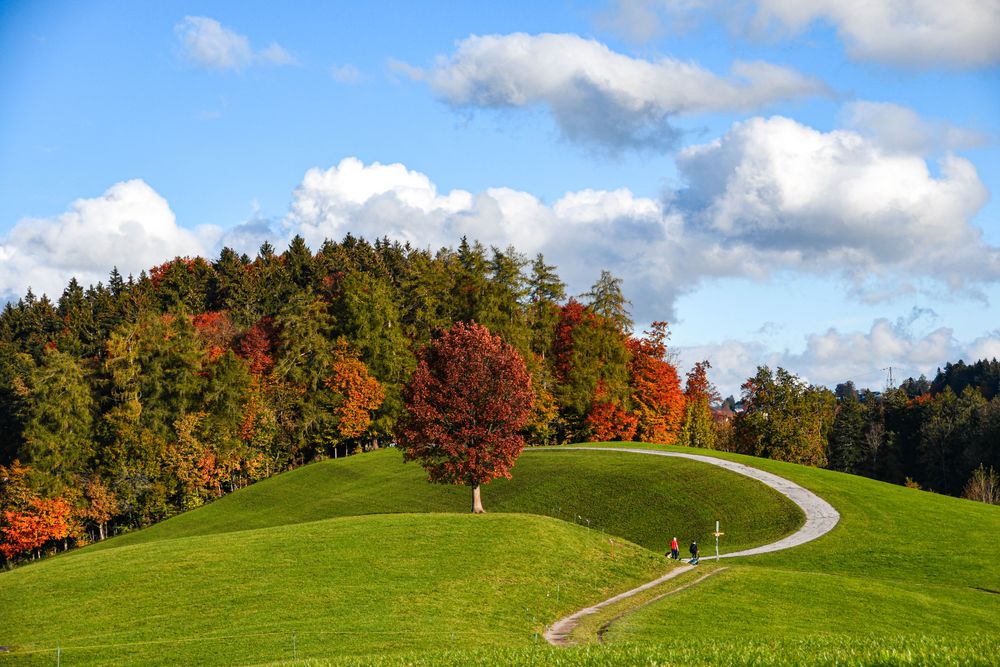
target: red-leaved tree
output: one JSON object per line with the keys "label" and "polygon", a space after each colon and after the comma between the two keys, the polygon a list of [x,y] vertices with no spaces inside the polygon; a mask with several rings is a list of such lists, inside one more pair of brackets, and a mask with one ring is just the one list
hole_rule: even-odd
{"label": "red-leaved tree", "polygon": [[408,413],[399,426],[398,439],[406,460],[418,460],[428,472],[430,481],[466,485],[472,488],[473,512],[483,513],[479,486],[498,477],[510,478],[510,469],[523,449],[524,441],[520,433],[530,414],[533,398],[531,382],[523,360],[516,350],[484,327],[474,323],[456,323],[450,330],[438,334],[428,347],[421,352],[418,365],[404,392]]}

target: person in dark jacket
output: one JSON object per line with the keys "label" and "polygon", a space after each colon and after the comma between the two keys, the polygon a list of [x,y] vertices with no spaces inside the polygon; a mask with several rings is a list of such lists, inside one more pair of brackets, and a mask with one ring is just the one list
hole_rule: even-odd
{"label": "person in dark jacket", "polygon": [[691,558],[689,564],[695,565],[698,564],[699,558],[699,549],[696,541],[693,541],[691,544],[689,549],[691,554]]}

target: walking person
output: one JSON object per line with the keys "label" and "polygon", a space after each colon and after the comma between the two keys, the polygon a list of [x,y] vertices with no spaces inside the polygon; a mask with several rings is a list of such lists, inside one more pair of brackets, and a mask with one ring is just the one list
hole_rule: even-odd
{"label": "walking person", "polygon": [[670,548],[670,558],[674,560],[679,560],[679,544],[677,538],[673,537]]}
{"label": "walking person", "polygon": [[689,550],[691,554],[691,558],[688,563],[692,565],[697,565],[699,561],[699,549],[696,541],[693,541],[690,546]]}

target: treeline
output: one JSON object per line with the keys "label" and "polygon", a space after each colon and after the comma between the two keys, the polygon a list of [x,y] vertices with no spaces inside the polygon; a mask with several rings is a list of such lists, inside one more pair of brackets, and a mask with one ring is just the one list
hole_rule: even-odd
{"label": "treeline", "polygon": [[72,280],[55,303],[30,292],[0,315],[0,551],[8,561],[34,557],[41,551],[102,538],[110,532],[147,525],[254,481],[304,463],[390,443],[403,412],[402,391],[415,366],[415,354],[436,332],[460,321],[481,323],[519,350],[531,374],[535,405],[525,435],[530,444],[614,439],[713,446],[715,435],[705,363],[690,372],[686,394],[668,353],[666,323],[655,323],[644,336],[634,336],[621,281],[605,271],[581,300],[567,297],[564,283],[540,254],[531,261],[513,249],[486,248],[463,239],[458,248],[432,252],[385,240],[372,243],[349,236],[339,242],[327,241],[315,253],[297,236],[280,255],[268,243],[252,258],[225,248],[215,260],[181,257],[133,278],[112,271],[107,283],[85,288]]}
{"label": "treeline", "polygon": [[838,385],[835,390],[808,385],[786,370],[763,367],[743,386],[742,409],[728,425],[722,425],[721,447],[743,453],[823,467],[890,482],[1000,504],[1000,485],[996,479],[1000,465],[1000,363],[996,359],[968,365],[961,361],[947,364],[931,382],[924,377],[907,380],[883,393],[857,389],[851,381]]}

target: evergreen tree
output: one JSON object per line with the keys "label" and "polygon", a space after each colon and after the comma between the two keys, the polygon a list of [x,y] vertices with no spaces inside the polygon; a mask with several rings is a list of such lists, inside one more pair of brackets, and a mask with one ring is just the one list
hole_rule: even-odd
{"label": "evergreen tree", "polygon": [[559,278],[555,271],[555,266],[546,264],[543,256],[540,252],[532,263],[531,275],[528,281],[529,317],[531,332],[531,350],[545,359],[551,353],[556,324],[559,320],[559,306],[565,299],[565,285]]}
{"label": "evergreen tree", "polygon": [[528,288],[522,271],[528,263],[527,259],[512,247],[502,251],[494,247],[488,265],[489,282],[485,301],[480,312],[480,322],[494,333],[513,346],[523,355],[530,351],[530,332],[523,307],[528,293]]}
{"label": "evergreen tree", "polygon": [[31,370],[24,403],[26,411],[23,433],[23,444],[20,454],[21,460],[32,467],[37,489],[47,494],[55,494],[71,483],[74,475],[80,473],[93,454],[93,424],[95,405],[83,366],[71,355],[49,346],[45,351],[39,364]]}
{"label": "evergreen tree", "polygon": [[457,254],[457,271],[454,292],[452,297],[451,320],[457,322],[480,322],[487,316],[488,266],[483,246],[478,242],[470,244],[464,236],[460,243]]}
{"label": "evergreen tree", "polygon": [[340,299],[337,306],[338,320],[336,329],[360,354],[361,360],[385,390],[385,399],[381,404],[376,421],[376,431],[383,436],[390,436],[396,421],[403,415],[402,387],[408,380],[416,362],[408,341],[404,334],[397,304],[400,300],[394,287],[386,281],[364,273],[353,272],[344,279]]}
{"label": "evergreen tree", "polygon": [[297,458],[315,453],[316,443],[310,441],[311,436],[322,431],[329,416],[323,406],[323,384],[329,374],[332,361],[332,345],[333,323],[325,303],[307,289],[295,294],[275,320],[279,342],[279,348],[272,374],[278,384],[274,387],[275,411],[290,453]]}
{"label": "evergreen tree", "polygon": [[401,314],[406,334],[418,347],[429,342],[434,331],[448,328],[452,322],[453,299],[456,288],[457,261],[453,253],[443,250],[434,256],[425,251],[416,251],[410,256],[402,282],[402,292],[403,306]]}
{"label": "evergreen tree", "polygon": [[283,262],[291,281],[300,288],[314,287],[314,260],[311,252],[300,235],[295,235],[291,241],[289,247],[283,255]]}
{"label": "evergreen tree", "polygon": [[860,401],[857,391],[840,391],[841,384],[836,392],[840,397],[837,404],[836,414],[830,434],[827,453],[828,465],[830,469],[851,473],[858,473],[865,458],[865,439],[868,425],[867,406]]}
{"label": "evergreen tree", "polygon": [[609,271],[602,270],[600,277],[588,293],[583,295],[587,300],[587,305],[592,311],[613,323],[623,332],[631,331],[633,323],[630,316],[629,307],[632,303],[625,298],[621,288],[622,279],[614,277]]}

